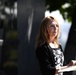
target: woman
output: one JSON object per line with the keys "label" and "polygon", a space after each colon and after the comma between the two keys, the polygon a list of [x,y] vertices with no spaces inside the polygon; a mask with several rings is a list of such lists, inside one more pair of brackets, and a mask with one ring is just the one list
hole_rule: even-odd
{"label": "woman", "polygon": [[42,73],[42,75],[63,75],[63,73],[62,73],[57,72],[61,69],[65,68],[68,66],[63,66],[64,58],[63,51],[61,46],[59,42],[58,41],[59,34],[60,30],[59,25],[55,18],[51,16],[47,17],[45,17],[42,21],[40,27],[40,28],[36,41],[36,56],[39,62],[41,71]]}

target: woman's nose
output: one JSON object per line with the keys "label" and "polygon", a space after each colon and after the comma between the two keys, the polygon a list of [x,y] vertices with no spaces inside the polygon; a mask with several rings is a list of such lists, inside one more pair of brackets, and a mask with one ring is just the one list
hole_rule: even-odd
{"label": "woman's nose", "polygon": [[54,27],[56,30],[56,25]]}

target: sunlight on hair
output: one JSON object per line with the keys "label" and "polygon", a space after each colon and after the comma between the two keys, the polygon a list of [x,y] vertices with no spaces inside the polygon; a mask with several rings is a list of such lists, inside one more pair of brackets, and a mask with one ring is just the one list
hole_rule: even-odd
{"label": "sunlight on hair", "polygon": [[65,44],[66,44],[68,37],[68,35],[71,25],[72,24],[64,20],[62,16],[59,11],[60,10],[57,10],[52,12],[48,11],[45,11],[45,17],[50,16],[54,17],[58,22],[60,26],[60,31],[59,40],[62,45],[63,49],[65,48]]}

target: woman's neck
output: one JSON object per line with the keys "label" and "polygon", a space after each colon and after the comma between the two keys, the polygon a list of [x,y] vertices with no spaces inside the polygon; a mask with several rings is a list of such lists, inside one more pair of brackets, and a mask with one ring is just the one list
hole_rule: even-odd
{"label": "woman's neck", "polygon": [[48,44],[52,47],[50,48],[58,48],[58,44],[55,42],[51,42]]}
{"label": "woman's neck", "polygon": [[58,48],[58,45],[55,41],[55,37],[50,37],[49,41],[49,45],[53,48]]}
{"label": "woman's neck", "polygon": [[54,37],[50,37],[49,42],[50,43],[54,43],[55,39]]}

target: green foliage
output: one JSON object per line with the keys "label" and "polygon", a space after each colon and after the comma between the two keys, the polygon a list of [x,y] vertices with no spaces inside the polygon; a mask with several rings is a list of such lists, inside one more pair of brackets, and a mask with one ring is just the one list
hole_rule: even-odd
{"label": "green foliage", "polygon": [[[68,19],[69,22],[73,21],[72,20],[73,13],[74,9],[75,8],[71,6],[65,9],[60,8],[59,10],[62,15],[64,19]],[[67,14],[66,15],[66,13],[67,13]]]}
{"label": "green foliage", "polygon": [[8,39],[13,39],[11,40],[16,39],[17,39],[18,36],[17,31],[13,30],[11,30],[7,32],[6,37]]}
{"label": "green foliage", "polygon": [[53,11],[60,8],[62,4],[63,5],[65,2],[66,1],[58,0],[45,0],[45,5],[47,8],[47,10]]}
{"label": "green foliage", "polygon": [[4,69],[5,68],[10,66],[11,67],[17,67],[17,61],[18,57],[17,50],[16,51],[15,47],[11,46],[13,47],[6,46],[8,47],[5,54],[6,58],[6,60],[3,64]]}
{"label": "green foliage", "polygon": [[[50,11],[51,12],[52,11],[59,10],[62,15],[64,19],[68,19],[69,23],[72,19],[72,17],[74,9],[76,5],[76,0],[45,0],[45,3],[46,9]],[[70,4],[69,5],[68,7],[64,8],[61,6],[64,5],[66,3]]]}
{"label": "green foliage", "polygon": [[4,63],[3,66],[4,68],[11,67],[17,67],[18,65],[16,62],[8,61]]}

